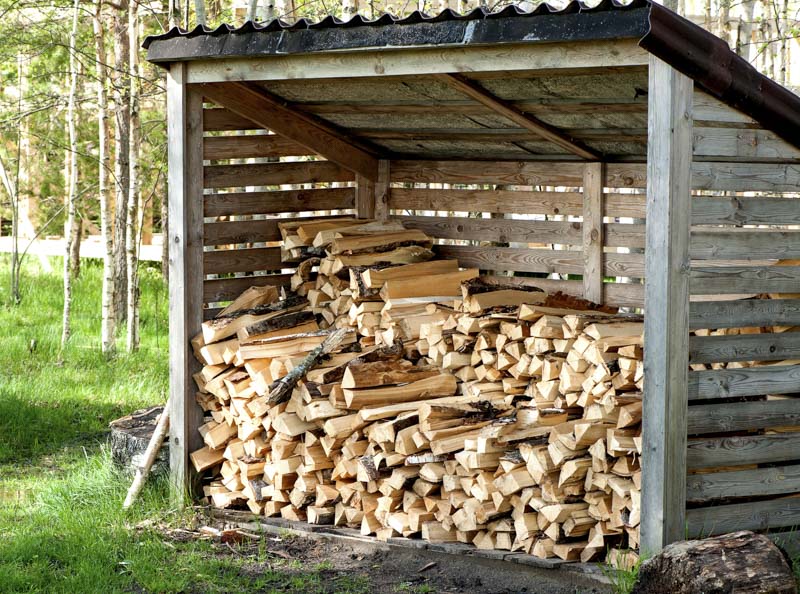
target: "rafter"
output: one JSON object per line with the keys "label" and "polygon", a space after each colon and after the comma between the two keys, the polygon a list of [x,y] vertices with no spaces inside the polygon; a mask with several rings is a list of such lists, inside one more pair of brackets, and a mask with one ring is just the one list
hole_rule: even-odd
{"label": "rafter", "polygon": [[500,99],[475,82],[459,74],[442,74],[437,77],[459,91],[504,117],[524,128],[576,155],[584,159],[593,161],[601,160],[601,155],[574,138],[555,127],[548,124],[531,115],[522,112],[510,102]]}
{"label": "rafter", "polygon": [[206,83],[198,85],[202,95],[217,104],[259,125],[291,140],[341,166],[374,181],[378,175],[378,155],[364,148],[358,141],[347,137],[341,132],[314,116],[292,108],[285,100],[252,83],[226,82],[224,83]]}

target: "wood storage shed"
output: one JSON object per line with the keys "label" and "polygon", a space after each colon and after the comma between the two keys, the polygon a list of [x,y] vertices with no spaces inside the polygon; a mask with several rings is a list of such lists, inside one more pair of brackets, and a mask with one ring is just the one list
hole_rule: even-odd
{"label": "wood storage shed", "polygon": [[414,14],[404,19],[297,21],[169,32],[145,41],[149,60],[168,69],[171,457],[173,479],[181,491],[192,483],[188,454],[202,445],[192,374],[198,370],[190,344],[203,322],[249,286],[286,284],[294,265],[281,261],[277,221],[320,211],[401,222],[436,239],[438,253],[507,283],[530,284],[612,306],[645,309],[641,548],[652,552],[677,539],[743,529],[781,531],[800,524],[800,399],[800,332],[800,265],[800,98],[750,67],[721,40],[658,4],[636,0],[628,6],[606,1],[593,8],[574,2],[559,11],[544,5],[529,13],[512,6],[498,12]]}

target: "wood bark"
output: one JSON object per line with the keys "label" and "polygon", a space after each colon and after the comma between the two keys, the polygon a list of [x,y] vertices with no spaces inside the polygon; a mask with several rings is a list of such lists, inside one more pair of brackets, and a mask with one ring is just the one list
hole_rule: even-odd
{"label": "wood bark", "polygon": [[112,85],[114,89],[115,132],[115,207],[113,237],[114,259],[114,296],[113,305],[114,315],[117,325],[126,319],[127,273],[125,246],[129,184],[130,106],[128,75],[130,52],[128,32],[126,22],[122,15],[127,11],[128,0],[121,0],[120,7],[114,14],[113,22],[115,57],[115,63],[112,72]]}
{"label": "wood bark", "polygon": [[115,318],[113,310],[113,304],[115,284],[114,257],[111,208],[108,184],[108,173],[110,169],[110,155],[109,151],[110,135],[108,108],[108,71],[103,22],[102,1],[97,0],[93,17],[93,24],[97,70],[98,163],[98,196],[100,204],[101,234],[101,242],[104,248],[103,257],[103,279],[101,303],[101,347],[103,353],[112,353],[115,349]]}
{"label": "wood bark", "polygon": [[75,121],[76,117],[75,109],[77,86],[77,71],[78,67],[75,55],[77,42],[77,34],[79,7],[79,0],[75,0],[73,11],[72,27],[69,40],[69,50],[70,54],[69,63],[69,93],[67,117],[70,152],[67,194],[67,217],[65,231],[65,239],[66,247],[64,256],[63,277],[63,286],[64,302],[63,306],[61,348],[65,346],[70,338],[71,330],[72,275],[71,262],[71,251],[75,233],[74,229],[76,215],[78,166],[77,165],[77,135]]}
{"label": "wood bark", "polygon": [[204,0],[195,0],[195,8],[196,24],[206,26],[206,16],[205,5]]}
{"label": "wood bark", "polygon": [[168,402],[161,414],[157,425],[150,440],[144,455],[144,459],[141,465],[137,467],[135,477],[123,503],[123,509],[128,509],[135,501],[142,489],[164,441],[169,427],[169,414],[170,408]]}
{"label": "wood bark", "polygon": [[666,546],[661,553],[643,563],[631,594],[693,594],[699,592],[707,594],[720,594],[732,592],[747,593],[793,593],[797,591],[793,575],[782,553],[766,536],[746,531],[742,531],[703,540],[683,541]]}
{"label": "wood bark", "polygon": [[129,353],[139,348],[139,303],[138,280],[138,250],[140,225],[139,216],[140,209],[139,166],[139,149],[141,142],[139,108],[138,11],[138,3],[129,2],[128,11],[128,34],[130,53],[128,81],[130,85],[129,126],[129,181],[125,243],[127,277],[126,306],[127,329],[126,348]]}

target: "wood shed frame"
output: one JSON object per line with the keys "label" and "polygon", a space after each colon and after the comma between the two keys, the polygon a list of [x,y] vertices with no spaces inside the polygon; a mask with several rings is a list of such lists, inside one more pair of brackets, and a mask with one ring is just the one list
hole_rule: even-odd
{"label": "wood shed frame", "polygon": [[[283,24],[172,32],[147,40],[148,58],[168,69],[171,466],[177,493],[187,493],[192,481],[187,454],[200,446],[201,410],[196,404],[192,375],[197,369],[189,342],[214,307],[252,284],[278,284],[287,280],[277,251],[275,215],[313,211],[355,212],[360,218],[399,218],[443,240],[440,252],[482,269],[579,275],[581,280],[519,277],[515,280],[569,292],[600,303],[645,308],[645,389],[643,422],[642,549],[653,553],[674,540],[742,528],[780,530],[800,524],[800,485],[800,433],[763,430],[800,424],[800,400],[763,397],[800,392],[800,332],[690,337],[690,329],[800,325],[800,299],[734,299],[745,295],[800,292],[800,266],[774,266],[776,260],[800,258],[800,99],[752,69],[717,38],[658,5],[639,0],[624,7],[607,1],[592,9],[574,3],[558,13],[544,7],[527,14],[512,7],[492,16],[484,12],[362,21]],[[388,93],[399,80],[417,89],[440,84],[462,95],[462,101],[432,98],[428,103],[376,99],[368,94],[384,82]],[[489,113],[507,124],[490,130],[425,128],[424,119],[433,112],[451,117]],[[547,219],[504,219],[414,215],[423,211],[532,212]],[[566,91],[532,99],[503,97],[503,80],[540,89],[546,82]],[[397,112],[407,117],[407,130],[351,125],[337,110],[354,120],[371,116],[375,124]],[[558,114],[618,122],[609,126],[565,128],[552,123]],[[785,362],[746,369],[688,369],[695,365],[739,361]],[[626,99],[604,99],[617,79],[631,87]],[[540,243],[572,245],[569,252],[550,252],[528,245],[538,236]],[[273,134],[214,136],[208,132],[260,129]],[[578,86],[594,77],[610,86],[594,94]],[[633,117],[647,120],[644,134],[618,123]],[[290,155],[316,155],[317,161],[267,162]],[[334,100],[323,100],[334,84],[352,88]],[[467,246],[461,238],[495,243]],[[448,190],[445,183],[474,185]],[[539,210],[518,206],[527,199]],[[687,499],[706,503],[687,507]]]}

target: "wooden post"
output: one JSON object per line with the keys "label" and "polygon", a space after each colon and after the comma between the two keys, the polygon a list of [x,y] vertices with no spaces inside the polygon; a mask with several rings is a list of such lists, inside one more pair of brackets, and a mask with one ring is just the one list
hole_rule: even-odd
{"label": "wooden post", "polygon": [[645,319],[645,387],[643,415],[641,550],[647,554],[657,553],[665,544],[685,538],[685,514],[688,381],[689,290],[689,247],[691,194],[693,82],[660,60],[651,56],[649,70],[646,250]]}
{"label": "wooden post", "polygon": [[584,166],[582,227],[583,237],[583,254],[584,262],[583,285],[584,298],[599,304],[603,304],[603,196],[605,172],[604,164],[599,162],[591,162]]}
{"label": "wooden post", "polygon": [[388,214],[390,162],[386,160],[378,160],[378,179],[374,182],[362,175],[356,173],[356,182],[355,203],[357,218],[387,220]]}
{"label": "wooden post", "polygon": [[202,445],[198,429],[202,421],[202,411],[195,401],[195,389],[192,376],[199,366],[193,355],[189,341],[201,330],[203,299],[203,193],[202,95],[190,91],[186,84],[186,64],[177,62],[171,66],[167,76],[169,219],[169,335],[170,379],[170,465],[173,494],[178,504],[186,504],[191,488],[190,478],[189,453]]}

